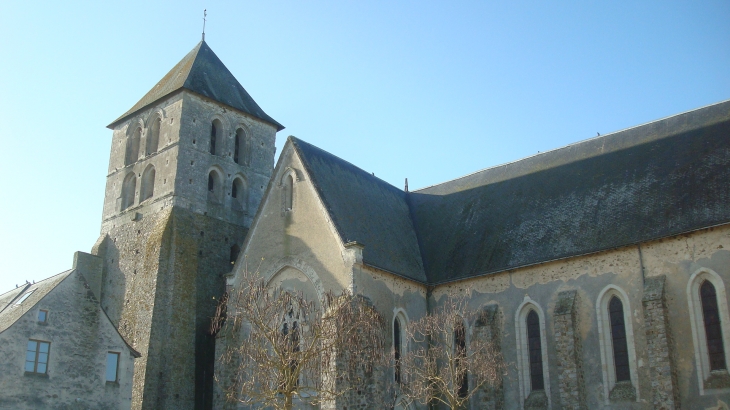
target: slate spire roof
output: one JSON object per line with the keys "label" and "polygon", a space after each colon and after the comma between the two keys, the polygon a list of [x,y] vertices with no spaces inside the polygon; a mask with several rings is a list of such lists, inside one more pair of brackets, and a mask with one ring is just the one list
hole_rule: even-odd
{"label": "slate spire roof", "polygon": [[405,192],[337,157],[299,139],[290,138],[335,225],[343,243],[356,241],[364,245],[363,263],[424,283],[433,285],[627,246],[724,224],[730,221],[730,100],[575,144],[514,162],[486,169],[458,179],[411,192]]}
{"label": "slate spire roof", "polygon": [[269,123],[276,127],[278,132],[285,127],[265,113],[257,104],[211,49],[205,41],[201,41],[176,65],[144,96],[130,109],[111,123],[108,127],[112,128],[138,111],[179,90],[185,89],[216,101]]}

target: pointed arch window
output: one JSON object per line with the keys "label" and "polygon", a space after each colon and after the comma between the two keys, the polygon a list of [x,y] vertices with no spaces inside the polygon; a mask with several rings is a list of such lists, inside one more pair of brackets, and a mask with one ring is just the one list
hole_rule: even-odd
{"label": "pointed arch window", "polygon": [[124,165],[129,165],[134,163],[138,160],[139,156],[139,151],[141,135],[142,131],[141,127],[137,127],[131,136],[127,140]]}
{"label": "pointed arch window", "polygon": [[130,172],[125,178],[122,185],[121,204],[120,210],[122,211],[128,208],[134,204],[135,195],[136,187],[136,176],[134,172]]}
{"label": "pointed arch window", "polygon": [[157,117],[152,123],[147,137],[146,146],[146,155],[149,155],[158,151],[160,130],[161,124],[161,118]]}
{"label": "pointed arch window", "polygon": [[700,294],[707,347],[710,369],[711,371],[727,369],[722,330],[717,300],[717,293],[713,284],[709,281],[705,280],[700,287]]}
{"label": "pointed arch window", "polygon": [[615,378],[616,382],[627,381],[631,381],[630,373],[628,349],[624,316],[623,305],[620,299],[614,295],[610,300],[608,307],[610,321],[615,373]]}
{"label": "pointed arch window", "polygon": [[542,344],[540,328],[540,321],[538,315],[534,310],[530,310],[526,318],[527,333],[529,353],[529,361],[531,388],[533,390],[544,390],[543,364],[542,357]]}
{"label": "pointed arch window", "polygon": [[293,209],[293,189],[294,185],[293,176],[290,174],[285,177],[284,194],[284,206],[285,210],[290,211]]}
{"label": "pointed arch window", "polygon": [[468,382],[468,372],[464,361],[466,357],[466,330],[464,325],[460,320],[455,324],[454,335],[454,349],[455,361],[456,375],[458,382],[458,395],[463,398],[467,396],[469,391]]}
{"label": "pointed arch window", "polygon": [[142,178],[141,185],[140,202],[144,201],[152,197],[154,193],[155,176],[156,172],[153,165],[149,165],[143,173]]}
{"label": "pointed arch window", "polygon": [[394,380],[397,384],[401,384],[401,369],[402,347],[402,333],[400,320],[397,316],[393,323],[393,328],[394,360]]}

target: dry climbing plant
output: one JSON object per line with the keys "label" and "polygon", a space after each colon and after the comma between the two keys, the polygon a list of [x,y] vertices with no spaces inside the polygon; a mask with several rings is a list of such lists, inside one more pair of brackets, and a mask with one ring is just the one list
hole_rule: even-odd
{"label": "dry climbing plant", "polygon": [[[388,360],[384,352],[384,320],[367,301],[346,291],[337,296],[330,292],[324,295],[318,306],[304,297],[302,293],[285,291],[280,288],[269,288],[259,274],[244,272],[237,287],[222,298],[211,326],[211,333],[225,337],[225,347],[217,362],[225,369],[225,374],[216,374],[216,380],[226,397],[226,401],[282,409],[291,409],[297,399],[316,405],[330,402],[351,389],[359,389],[365,381],[360,375],[371,374],[374,368],[382,365]],[[367,360],[342,360],[345,358],[367,358]]]}
{"label": "dry climbing plant", "polygon": [[[493,342],[482,337],[468,337],[465,324],[474,323],[479,319],[478,313],[467,308],[466,298],[448,295],[445,301],[433,312],[417,321],[409,323],[406,328],[407,338],[412,349],[403,354],[401,364],[403,379],[401,390],[403,396],[410,402],[431,403],[440,402],[452,409],[465,408],[470,399],[480,391],[495,387],[501,380],[505,372],[505,366],[500,351]],[[463,344],[458,342],[463,339]]]}

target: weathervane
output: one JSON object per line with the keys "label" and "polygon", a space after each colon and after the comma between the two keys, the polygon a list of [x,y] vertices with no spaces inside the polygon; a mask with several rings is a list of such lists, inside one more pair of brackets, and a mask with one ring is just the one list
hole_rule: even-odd
{"label": "weathervane", "polygon": [[203,22],[204,20],[203,26],[202,37],[202,41],[205,41],[205,26],[207,14],[207,9],[204,9],[204,15]]}

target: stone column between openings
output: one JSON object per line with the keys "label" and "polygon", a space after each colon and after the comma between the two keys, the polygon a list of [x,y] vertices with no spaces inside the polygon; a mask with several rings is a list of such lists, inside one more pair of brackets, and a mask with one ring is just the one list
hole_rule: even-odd
{"label": "stone column between openings", "polygon": [[554,316],[555,341],[556,343],[561,405],[563,409],[586,409],[586,398],[582,367],[582,346],[577,321],[578,294],[576,290],[569,290],[558,293]]}
{"label": "stone column between openings", "polygon": [[[472,337],[487,339],[494,343],[496,348],[501,352],[502,327],[502,314],[497,304],[491,304],[484,307],[481,311],[475,324]],[[479,405],[474,408],[489,410],[502,410],[504,407],[504,400],[503,377],[493,386],[486,386],[474,396],[473,400]]]}
{"label": "stone column between openings", "polygon": [[676,370],[672,360],[671,339],[665,297],[665,275],[647,278],[644,285],[643,305],[644,325],[646,331],[647,349],[651,379],[653,408],[671,410],[679,408],[679,399],[676,376]]}

